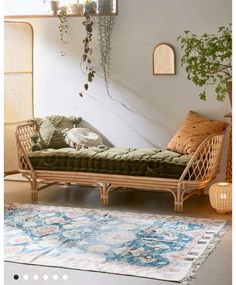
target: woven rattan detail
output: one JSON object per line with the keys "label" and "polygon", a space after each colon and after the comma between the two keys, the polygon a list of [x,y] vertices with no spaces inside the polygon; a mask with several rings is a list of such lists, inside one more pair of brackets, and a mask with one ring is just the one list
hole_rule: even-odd
{"label": "woven rattan detail", "polygon": [[[109,174],[82,172],[76,172],[45,170],[34,170],[28,157],[31,144],[31,138],[37,127],[33,124],[25,124],[17,127],[16,132],[17,151],[18,155],[19,171],[30,181],[32,197],[34,201],[38,199],[38,191],[44,189],[49,186],[56,183],[63,183],[67,185],[71,183],[91,185],[98,186],[100,193],[101,203],[105,205],[108,204],[109,193],[117,188],[128,189],[132,188],[150,191],[166,191],[171,193],[174,198],[174,208],[176,212],[183,212],[183,203],[197,191],[201,193],[202,191],[217,174],[220,164],[221,151],[224,137],[224,133],[215,134],[211,135],[202,142],[191,158],[179,179],[135,176]],[[39,187],[39,183],[44,183],[44,186]]]}

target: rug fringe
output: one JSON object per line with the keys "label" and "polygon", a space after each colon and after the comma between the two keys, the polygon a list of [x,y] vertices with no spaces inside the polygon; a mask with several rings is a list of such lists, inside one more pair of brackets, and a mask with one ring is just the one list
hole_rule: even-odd
{"label": "rug fringe", "polygon": [[217,233],[213,239],[209,244],[203,253],[196,259],[188,273],[184,279],[180,281],[181,283],[181,285],[189,285],[192,280],[196,278],[196,272],[199,268],[206,260],[209,255],[213,252],[217,245],[221,240],[221,239],[227,231],[230,227],[231,229],[231,222],[229,222],[227,221],[222,229]]}

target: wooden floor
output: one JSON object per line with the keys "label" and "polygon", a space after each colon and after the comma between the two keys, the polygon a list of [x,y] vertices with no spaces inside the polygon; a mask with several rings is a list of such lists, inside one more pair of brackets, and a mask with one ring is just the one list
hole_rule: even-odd
{"label": "wooden floor", "polygon": [[[157,193],[142,191],[128,191],[118,190],[111,193],[108,206],[100,206],[98,188],[73,186],[68,187],[60,185],[55,185],[40,192],[38,204],[57,205],[92,208],[103,208],[113,210],[140,212],[197,217],[201,217],[213,219],[231,220],[231,215],[222,215],[216,214],[210,205],[208,196],[194,196],[184,203],[184,213],[177,214],[173,212],[173,198],[171,194],[167,193]],[[231,230],[225,236],[214,252],[201,267],[197,273],[197,277],[190,285],[231,285]],[[159,285],[176,284],[169,282],[124,276],[113,275],[108,277],[108,274],[74,271],[68,270],[63,270],[70,273],[75,283],[71,282],[66,284],[74,285],[78,278],[86,279],[85,284],[97,285],[98,284],[109,285],[132,283],[128,285],[136,284],[147,285]],[[27,182],[5,181],[5,204],[10,202],[31,203],[30,188]],[[17,270],[21,272],[29,271],[31,267],[35,270],[38,269],[34,266],[18,265],[7,264],[5,268],[6,273],[5,278],[6,284],[11,285],[10,280],[12,274],[12,270]],[[18,285],[27,283],[16,282]],[[208,270],[214,270],[213,274]],[[51,268],[51,271],[56,270]],[[38,268],[39,271],[43,269]]]}
{"label": "wooden floor", "polygon": [[[133,190],[116,190],[110,193],[109,198],[109,206],[104,206],[100,205],[99,194],[98,188],[94,187],[72,186],[68,187],[63,185],[55,185],[39,192],[39,199],[37,203],[41,204],[60,205],[79,207],[86,207],[122,210],[141,212],[147,212],[162,214],[170,214],[188,216],[200,217],[216,219],[231,220],[232,216],[230,215],[217,215],[210,205],[208,195],[200,196],[193,196],[184,203],[184,213],[176,214],[173,210],[173,199],[172,194],[164,192],[155,193],[153,192]],[[31,203],[30,187],[28,183],[5,180],[5,203],[15,201],[25,203]]]}

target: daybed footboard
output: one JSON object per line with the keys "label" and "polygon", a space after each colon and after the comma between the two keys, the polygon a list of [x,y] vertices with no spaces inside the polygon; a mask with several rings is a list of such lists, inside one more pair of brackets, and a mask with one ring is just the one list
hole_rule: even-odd
{"label": "daybed footboard", "polygon": [[[176,212],[183,212],[183,202],[191,196],[197,190],[202,190],[216,175],[219,169],[221,151],[224,137],[224,133],[215,134],[210,136],[202,142],[190,160],[179,179],[136,176],[120,175],[82,172],[76,172],[44,170],[35,170],[32,165],[28,157],[30,151],[31,141],[31,136],[36,132],[36,126],[32,124],[19,125],[16,129],[16,137],[19,168],[19,172],[30,181],[31,186],[32,200],[35,201],[38,199],[38,191],[44,189],[49,186],[56,183],[74,183],[92,185],[98,186],[100,191],[101,203],[105,205],[108,204],[108,200],[109,192],[118,188],[131,188],[150,191],[167,191],[173,194],[174,200],[174,208]],[[43,182],[43,186],[39,187]]]}
{"label": "daybed footboard", "polygon": [[224,132],[219,133],[211,135],[204,140],[193,155],[185,169],[182,174],[178,182],[176,202],[175,205],[175,211],[179,212],[183,212],[183,202],[190,197],[193,193],[193,191],[200,190],[206,187],[209,183],[217,174],[219,170],[220,164],[221,152],[223,144],[224,136]]}

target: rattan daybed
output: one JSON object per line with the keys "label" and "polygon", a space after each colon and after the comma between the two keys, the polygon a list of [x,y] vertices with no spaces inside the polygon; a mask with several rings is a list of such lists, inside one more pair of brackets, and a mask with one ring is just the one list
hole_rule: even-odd
{"label": "rattan daybed", "polygon": [[118,188],[134,188],[138,190],[157,191],[167,191],[173,194],[174,200],[174,210],[177,212],[183,212],[183,202],[197,191],[201,192],[216,175],[219,169],[220,159],[223,140],[224,136],[224,132],[213,134],[209,136],[200,144],[195,153],[190,156],[186,164],[178,175],[178,178],[167,178],[151,176],[130,175],[107,173],[87,172],[78,170],[74,171],[70,169],[70,171],[54,169],[49,165],[48,169],[36,169],[32,164],[30,157],[31,137],[35,133],[36,125],[32,123],[17,126],[16,133],[17,148],[19,165],[19,171],[23,176],[29,180],[31,186],[32,200],[35,201],[38,199],[38,191],[42,190],[51,185],[57,183],[72,183],[98,186],[100,191],[101,203],[104,205],[108,204],[108,197],[110,192]]}

